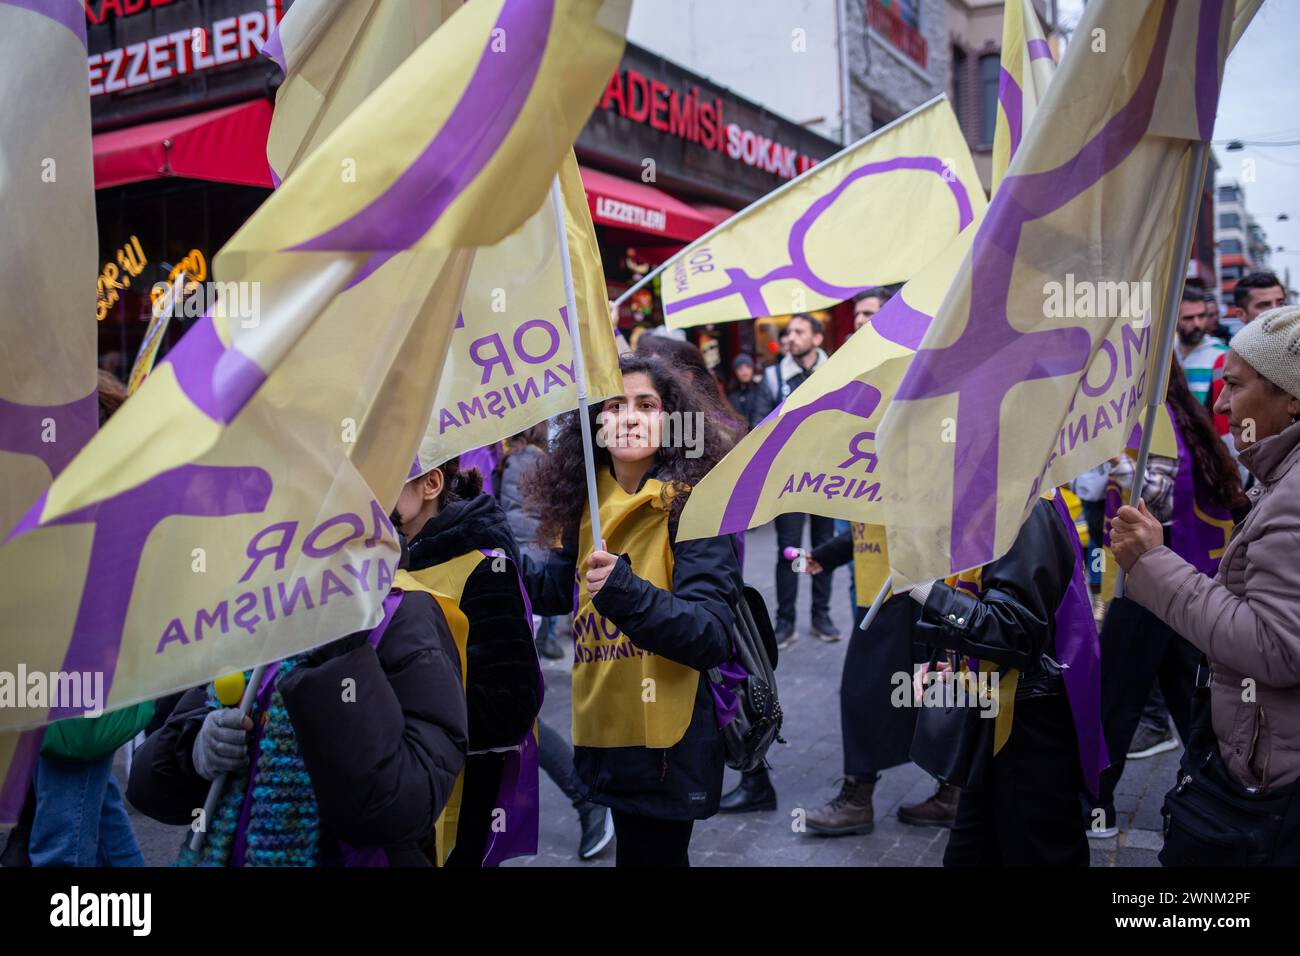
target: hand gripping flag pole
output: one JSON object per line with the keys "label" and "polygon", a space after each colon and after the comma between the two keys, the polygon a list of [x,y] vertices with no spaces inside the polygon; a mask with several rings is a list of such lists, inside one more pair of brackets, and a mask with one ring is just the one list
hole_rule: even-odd
{"label": "hand gripping flag pole", "polygon": [[[1179,232],[1166,290],[1164,323],[1157,353],[1152,386],[1149,395],[1128,503],[1133,504],[1140,498],[1151,444],[1159,411],[1165,400],[1182,289],[1203,187],[1209,153],[1207,143],[1198,140],[1193,147],[1190,158],[1192,172],[1180,211]],[[1123,597],[1126,575],[1121,567],[1116,576],[1114,597]]]}
{"label": "hand gripping flag pole", "polygon": [[[195,852],[199,852],[203,845],[207,830],[214,816],[228,777],[228,773],[221,773],[212,780],[204,805],[201,818],[201,828],[195,831],[190,840],[190,849]],[[250,712],[255,698],[262,683],[265,671],[268,665],[263,664],[254,668],[240,704],[240,714],[247,716]]]}
{"label": "hand gripping flag pole", "polygon": [[553,180],[550,193],[561,263],[565,298],[566,322],[572,345],[578,416],[581,429],[592,532],[593,548],[604,547],[600,521],[590,417],[587,411],[587,383],[581,336],[581,325],[576,306],[573,275],[569,251],[563,198],[559,174]]}

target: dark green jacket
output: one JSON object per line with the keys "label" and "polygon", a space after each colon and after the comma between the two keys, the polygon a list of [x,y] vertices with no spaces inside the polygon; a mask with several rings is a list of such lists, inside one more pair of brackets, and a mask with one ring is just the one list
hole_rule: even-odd
{"label": "dark green jacket", "polygon": [[135,737],[152,719],[155,709],[153,701],[146,701],[136,705],[119,709],[95,718],[77,717],[55,722],[47,728],[41,750],[42,754],[86,761],[95,760],[104,757]]}

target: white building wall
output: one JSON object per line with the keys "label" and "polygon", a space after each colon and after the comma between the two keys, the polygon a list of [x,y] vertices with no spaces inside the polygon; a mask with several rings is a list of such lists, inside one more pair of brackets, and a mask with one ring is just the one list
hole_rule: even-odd
{"label": "white building wall", "polygon": [[783,117],[833,139],[839,140],[840,77],[834,0],[634,0],[628,32],[628,39],[718,83]]}

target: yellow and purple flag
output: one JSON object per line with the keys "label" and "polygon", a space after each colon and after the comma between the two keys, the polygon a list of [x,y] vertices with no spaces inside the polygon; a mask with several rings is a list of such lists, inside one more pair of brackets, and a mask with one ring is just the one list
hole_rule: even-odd
{"label": "yellow and purple flag", "polygon": [[[85,87],[86,30],[84,8],[75,0],[0,0],[0,152],[0,207],[4,211],[0,250],[0,283],[8,303],[1,322],[5,344],[0,371],[0,536],[6,535],[97,430],[98,422],[95,303],[97,237],[93,182],[90,109]],[[17,819],[44,730],[0,733],[0,823]],[[119,265],[107,262],[99,281],[116,284]]]}
{"label": "yellow and purple flag", "polygon": [[1200,182],[1200,170],[1192,168],[1193,143],[1211,137],[1225,54],[1258,2],[1248,0],[1236,14],[1228,2],[1136,4],[1099,0],[1089,6],[1061,65],[977,232],[969,253],[904,378],[881,428],[881,462],[889,492],[889,550],[892,567],[907,580],[926,580],[981,566],[1006,552],[1042,488],[1054,487],[1123,450],[1148,401],[1163,301],[1171,272],[1185,267],[1172,261],[1183,197]]}
{"label": "yellow and purple flag", "polygon": [[725,224],[703,244],[690,246],[662,276],[662,294],[667,326],[674,328],[819,309],[834,305],[869,287],[908,280],[966,228],[984,204],[984,193],[963,135],[945,96],[926,104],[820,164],[758,208]]}
{"label": "yellow and purple flag", "polygon": [[[457,455],[518,433],[537,423],[578,407],[576,377],[553,209],[549,201],[518,232],[494,246],[478,250],[443,371],[433,412],[413,470],[423,473]],[[623,390],[599,247],[575,156],[571,153],[560,170],[565,224],[586,374],[588,402],[598,402]]]}
{"label": "yellow and purple flag", "polygon": [[[100,676],[110,710],[310,648],[376,623],[400,552],[387,515],[408,472],[433,406],[439,370],[428,358],[445,353],[476,245],[492,245],[518,229],[537,209],[621,55],[627,0],[481,0],[461,8],[309,152],[219,254],[213,268],[222,288],[215,308],[193,328],[19,522],[0,549],[0,574],[13,585],[0,598],[0,671]],[[84,712],[66,701],[27,697],[23,706],[0,708],[0,730],[27,728]]]}
{"label": "yellow and purple flag", "polygon": [[[494,245],[478,249],[445,358],[428,355],[429,366],[442,368],[437,397],[412,473],[422,473],[459,454],[513,435],[578,405],[554,213],[549,199],[514,233]],[[381,4],[373,0],[298,0],[265,49],[286,71],[268,141],[268,155],[276,177],[286,176],[331,126],[331,118],[347,114],[399,63],[461,5],[459,0],[400,0]],[[608,317],[607,292],[594,227],[572,150],[560,168],[567,236],[586,365],[589,400],[599,401],[621,390],[617,348]]]}
{"label": "yellow and purple flag", "polygon": [[1051,48],[1043,34],[1031,0],[1005,0],[1000,67],[997,96],[998,104],[992,154],[991,187],[995,191],[1033,118],[1055,70],[1055,63]]}
{"label": "yellow and purple flag", "polygon": [[[875,437],[887,407],[971,242],[973,224],[901,289],[813,375],[736,445],[695,487],[680,519],[678,537],[684,540],[738,532],[764,524],[783,512],[810,513],[870,524],[884,524],[888,489],[882,482]],[[984,213],[982,193],[972,197],[976,224]]]}
{"label": "yellow and purple flag", "polygon": [[[73,0],[2,0],[0,8],[0,162],[0,200],[4,226],[0,241],[0,283],[7,303],[3,313],[4,349],[0,368],[0,537],[6,533],[97,430],[95,289],[97,240],[92,168],[90,110],[85,88],[86,33],[84,8]],[[120,267],[106,263],[102,282],[115,283]]]}
{"label": "yellow and purple flag", "polygon": [[285,76],[276,94],[276,107],[268,137],[267,150],[274,180],[278,183],[463,4],[461,0],[296,0],[263,48],[263,53],[277,62]]}

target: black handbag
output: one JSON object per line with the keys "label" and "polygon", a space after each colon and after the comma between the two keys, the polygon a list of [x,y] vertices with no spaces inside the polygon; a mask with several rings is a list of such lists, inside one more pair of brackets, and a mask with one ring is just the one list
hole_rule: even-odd
{"label": "black handbag", "polygon": [[[977,787],[981,784],[991,759],[996,720],[981,716],[983,711],[968,698],[964,703],[956,693],[944,693],[942,706],[918,704],[918,712],[909,756],[911,761],[942,782],[962,788]],[[957,670],[955,666],[948,674],[937,676],[936,680],[954,680]],[[940,652],[936,649],[929,660],[931,669],[938,662]]]}
{"label": "black handbag", "polygon": [[1207,866],[1300,866],[1300,780],[1282,787],[1260,791],[1247,788],[1234,779],[1221,758],[1210,720],[1210,692],[1208,682],[1202,683],[1202,674],[1208,674],[1208,663],[1203,656],[1197,675],[1188,745],[1177,783],[1167,794],[1162,808],[1165,842],[1158,859],[1167,867]]}
{"label": "black handbag", "polygon": [[[744,670],[745,676],[734,690],[739,705],[733,718],[720,732],[724,747],[724,758],[727,766],[747,773],[765,765],[767,752],[774,742],[786,743],[780,735],[783,717],[775,676],[778,648],[765,604],[758,591],[745,585],[741,599],[734,609],[733,640],[734,661]],[[708,671],[709,679],[719,686],[726,686],[718,668]]]}

